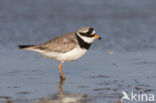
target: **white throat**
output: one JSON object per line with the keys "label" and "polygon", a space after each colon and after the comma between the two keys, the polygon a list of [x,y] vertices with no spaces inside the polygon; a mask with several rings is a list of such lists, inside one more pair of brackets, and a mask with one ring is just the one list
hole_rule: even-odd
{"label": "white throat", "polygon": [[95,39],[94,37],[88,37],[80,35],[78,32],[75,33],[83,40],[88,43],[92,43]]}

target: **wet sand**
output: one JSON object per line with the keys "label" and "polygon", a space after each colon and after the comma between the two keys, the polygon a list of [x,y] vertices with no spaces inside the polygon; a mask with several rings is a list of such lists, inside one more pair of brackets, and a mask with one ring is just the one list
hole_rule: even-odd
{"label": "wet sand", "polygon": [[[96,50],[90,50],[85,57],[77,61],[64,64],[63,70],[66,77],[66,81],[61,81],[59,77],[58,64],[57,62],[49,60],[40,56],[39,54],[28,51],[14,50],[9,52],[4,49],[0,52],[4,54],[0,58],[1,63],[0,80],[0,96],[8,97],[14,101],[14,103],[32,103],[30,102],[39,103],[57,103],[61,101],[71,100],[72,101],[78,101],[75,103],[86,101],[82,103],[113,103],[119,100],[123,96],[122,91],[132,92],[132,90],[136,92],[139,91],[145,93],[151,93],[155,94],[156,80],[155,81],[156,63],[154,57],[155,52],[154,51],[122,52],[117,51],[110,55],[108,51]],[[4,103],[4,98],[0,98],[1,102]],[[61,103],[66,103],[65,101]]]}

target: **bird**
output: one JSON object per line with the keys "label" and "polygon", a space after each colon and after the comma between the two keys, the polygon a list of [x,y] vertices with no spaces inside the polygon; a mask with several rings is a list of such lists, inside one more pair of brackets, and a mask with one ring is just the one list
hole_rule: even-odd
{"label": "bird", "polygon": [[41,54],[42,55],[50,59],[52,59],[60,62],[60,63],[58,67],[60,73],[60,77],[63,79],[65,79],[65,77],[62,70],[63,63],[66,62],[74,61],[80,59],[89,49],[91,45],[95,39],[102,39],[98,34],[97,36],[95,29],[91,27],[83,27],[74,32],[70,32],[56,37],[44,43],[35,45],[18,45],[18,48],[23,50],[27,50],[34,51]]}

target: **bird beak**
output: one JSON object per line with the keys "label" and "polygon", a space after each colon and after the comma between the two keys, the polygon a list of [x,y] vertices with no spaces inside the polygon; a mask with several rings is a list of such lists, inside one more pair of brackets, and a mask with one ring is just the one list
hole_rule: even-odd
{"label": "bird beak", "polygon": [[98,40],[102,39],[99,35],[95,34],[94,38],[96,39],[100,39]]}

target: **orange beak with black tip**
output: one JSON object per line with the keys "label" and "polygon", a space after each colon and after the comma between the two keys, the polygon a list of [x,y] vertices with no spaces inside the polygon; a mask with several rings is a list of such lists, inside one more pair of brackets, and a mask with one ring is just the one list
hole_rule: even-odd
{"label": "orange beak with black tip", "polygon": [[100,39],[98,40],[102,39],[99,35],[95,34],[94,38],[96,39]]}

